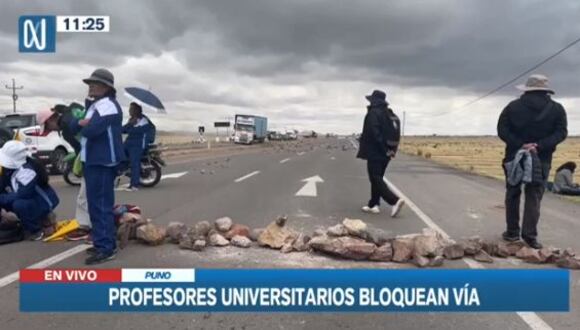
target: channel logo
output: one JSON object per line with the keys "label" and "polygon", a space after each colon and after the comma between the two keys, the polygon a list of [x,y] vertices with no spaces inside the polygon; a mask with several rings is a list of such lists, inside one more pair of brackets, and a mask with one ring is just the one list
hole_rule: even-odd
{"label": "channel logo", "polygon": [[20,16],[18,24],[19,28],[19,52],[26,53],[54,53],[56,49],[56,16]]}

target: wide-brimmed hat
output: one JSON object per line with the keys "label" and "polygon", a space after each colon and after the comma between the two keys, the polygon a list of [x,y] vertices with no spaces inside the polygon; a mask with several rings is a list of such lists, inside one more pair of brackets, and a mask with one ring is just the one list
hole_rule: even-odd
{"label": "wide-brimmed hat", "polygon": [[532,74],[528,79],[524,85],[517,85],[516,88],[520,90],[525,92],[530,91],[545,91],[554,94],[554,90],[549,87],[549,79],[545,75],[537,74]]}
{"label": "wide-brimmed hat", "polygon": [[0,150],[0,164],[3,168],[12,169],[18,169],[26,163],[26,159],[28,155],[28,151],[25,144],[20,141],[11,140],[5,143],[3,147]]}
{"label": "wide-brimmed hat", "polygon": [[101,68],[94,71],[89,78],[83,79],[84,83],[88,84],[96,82],[101,83],[113,89],[115,89],[114,84],[114,77],[112,73],[106,69]]}
{"label": "wide-brimmed hat", "polygon": [[382,91],[378,90],[374,90],[371,95],[368,95],[364,97],[373,105],[382,104],[388,104],[386,100],[386,93]]}

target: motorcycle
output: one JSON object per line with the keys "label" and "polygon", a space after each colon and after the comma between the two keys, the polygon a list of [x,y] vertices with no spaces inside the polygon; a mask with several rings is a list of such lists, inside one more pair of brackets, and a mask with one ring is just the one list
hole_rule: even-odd
{"label": "motorcycle", "polygon": [[[140,183],[142,187],[152,187],[156,185],[160,182],[162,174],[162,170],[161,168],[166,166],[166,162],[161,158],[162,150],[158,145],[153,144],[149,146],[148,150],[141,159],[141,178]],[[67,158],[63,163],[63,169],[62,169],[64,181],[71,186],[79,186],[82,179],[73,173],[74,158],[73,156],[72,160]],[[121,169],[116,180],[116,187],[118,187],[122,178],[131,176],[130,166],[126,163],[120,166]]]}

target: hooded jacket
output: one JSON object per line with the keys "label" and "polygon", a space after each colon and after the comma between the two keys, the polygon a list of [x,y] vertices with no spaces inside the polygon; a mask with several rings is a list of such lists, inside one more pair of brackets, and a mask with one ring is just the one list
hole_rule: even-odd
{"label": "hooded jacket", "polygon": [[562,105],[552,100],[547,92],[526,92],[520,98],[509,103],[504,109],[501,114],[498,122],[497,129],[499,137],[506,143],[504,162],[511,161],[522,146],[527,143],[537,143],[538,156],[542,162],[551,163],[553,154],[558,144],[565,140],[568,134],[566,113]]}
{"label": "hooded jacket", "polygon": [[368,111],[365,117],[362,133],[360,139],[360,144],[357,158],[369,160],[389,160],[388,151],[396,152],[400,136],[400,126],[398,118],[388,107],[388,104],[376,104],[368,107]]}

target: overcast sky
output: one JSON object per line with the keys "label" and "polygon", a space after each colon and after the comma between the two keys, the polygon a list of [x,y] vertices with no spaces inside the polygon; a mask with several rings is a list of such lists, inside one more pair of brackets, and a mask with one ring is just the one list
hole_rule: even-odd
{"label": "overcast sky", "polygon": [[[98,67],[106,67],[114,73],[119,91],[131,85],[149,88],[163,100],[169,115],[152,115],[160,129],[196,131],[198,125],[212,126],[213,122],[241,113],[266,115],[272,128],[313,129],[320,132],[351,133],[361,131],[366,103],[364,96],[376,88],[385,90],[394,112],[407,114],[407,134],[494,134],[497,117],[504,105],[520,93],[512,86],[469,107],[459,107],[515,76],[580,36],[580,1],[497,0],[487,1],[390,1],[306,0],[108,1],[22,1],[2,0],[0,8],[0,110],[12,110],[10,92],[2,87],[14,78],[26,88],[20,92],[19,109],[30,113],[57,103],[84,99],[87,87],[80,81]],[[111,15],[110,33],[58,33],[55,54],[22,54],[17,51],[18,16],[27,14],[84,15]],[[578,44],[536,71],[549,76],[556,93],[555,98],[567,108],[571,134],[580,134],[580,48]],[[129,100],[120,93],[119,100],[126,110]]]}

